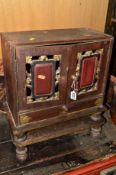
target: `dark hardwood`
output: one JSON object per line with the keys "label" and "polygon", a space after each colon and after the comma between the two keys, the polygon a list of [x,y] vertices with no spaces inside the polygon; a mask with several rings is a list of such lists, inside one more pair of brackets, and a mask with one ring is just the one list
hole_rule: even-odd
{"label": "dark hardwood", "polygon": [[15,153],[15,149],[14,145],[13,145],[9,134],[10,130],[9,129],[9,125],[7,121],[7,118],[2,115],[0,115],[0,130],[3,132],[0,132],[0,174],[9,175],[17,175],[21,174],[28,175],[26,174],[35,175],[51,175],[57,173],[57,174],[61,172],[62,171],[70,170],[73,168],[79,168],[86,171],[86,167],[89,166],[92,168],[91,164],[93,165],[97,158],[100,163],[106,159],[111,159],[108,157],[112,157],[116,156],[116,147],[114,143],[116,139],[116,137],[114,137],[115,129],[110,117],[108,113],[106,112],[104,118],[109,118],[106,124],[104,125],[101,137],[93,139],[89,134],[89,130],[86,130],[83,134],[73,135],[68,135],[64,137],[60,137],[56,139],[53,139],[39,143],[34,144],[29,146],[29,156],[26,162],[20,163],[22,162],[17,161]]}
{"label": "dark hardwood", "polygon": [[[69,134],[79,133],[84,131],[89,128],[92,138],[99,137],[101,132],[101,126],[105,123],[101,114],[104,110],[104,98],[112,48],[113,42],[113,38],[109,35],[104,34],[90,29],[80,29],[66,29],[58,30],[36,31],[1,33],[2,43],[2,51],[3,55],[5,79],[6,95],[7,99],[5,103],[11,128],[12,137],[13,143],[17,146],[16,150],[17,158],[24,161],[27,157],[27,150],[26,146],[35,143],[55,138]],[[91,123],[88,121],[90,116]]]}
{"label": "dark hardwood", "polygon": [[112,53],[110,68],[110,74],[114,76],[116,76],[116,51],[115,53],[116,49],[116,1],[114,0],[109,0],[109,2],[107,14],[105,29],[105,32],[112,35],[114,37],[114,41]]}
{"label": "dark hardwood", "polygon": [[110,72],[111,76],[109,86],[108,100],[108,104],[109,104],[111,109],[112,119],[114,122],[115,124],[116,122],[116,104],[115,106],[116,100],[116,1],[114,0],[110,0],[109,3],[108,8],[106,21],[105,32],[112,35],[113,37],[114,35],[114,41],[112,53],[110,68]]}

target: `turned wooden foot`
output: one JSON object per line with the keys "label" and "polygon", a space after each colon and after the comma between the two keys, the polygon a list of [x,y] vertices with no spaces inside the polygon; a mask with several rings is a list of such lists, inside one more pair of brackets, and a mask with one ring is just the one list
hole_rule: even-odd
{"label": "turned wooden foot", "polygon": [[27,147],[17,147],[16,150],[16,156],[18,160],[22,162],[26,160],[28,156],[27,153],[27,149],[28,151]]}
{"label": "turned wooden foot", "polygon": [[[27,151],[28,151],[27,147],[20,147],[16,146],[16,156],[19,161],[25,161],[26,160],[28,156]],[[24,141],[25,139],[26,141],[26,135],[23,134],[23,135],[16,136],[15,135],[14,140],[17,146],[17,143],[20,143]]]}
{"label": "turned wooden foot", "polygon": [[91,127],[90,133],[93,138],[99,137],[101,134],[102,127],[103,123],[101,115],[101,113],[96,113],[94,114],[90,117],[92,122]]}

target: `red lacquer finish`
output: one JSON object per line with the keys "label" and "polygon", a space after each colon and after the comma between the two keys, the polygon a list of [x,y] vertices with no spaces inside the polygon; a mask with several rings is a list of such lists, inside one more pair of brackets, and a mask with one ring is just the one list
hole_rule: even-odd
{"label": "red lacquer finish", "polygon": [[80,81],[80,88],[84,88],[92,85],[93,83],[96,70],[97,60],[97,56],[93,56],[85,58],[84,58],[82,62],[81,76]]}
{"label": "red lacquer finish", "polygon": [[46,95],[50,95],[52,93],[53,89],[53,64],[51,63],[45,63],[43,64],[36,64],[34,67],[34,96],[35,96],[38,97],[36,96]]}
{"label": "red lacquer finish", "polygon": [[60,173],[59,174],[57,173],[56,175],[100,175],[100,173],[101,171],[111,167],[116,166],[116,155],[112,156],[112,157],[99,160],[96,161],[92,163],[85,166],[83,166],[79,168],[74,169],[68,172]]}

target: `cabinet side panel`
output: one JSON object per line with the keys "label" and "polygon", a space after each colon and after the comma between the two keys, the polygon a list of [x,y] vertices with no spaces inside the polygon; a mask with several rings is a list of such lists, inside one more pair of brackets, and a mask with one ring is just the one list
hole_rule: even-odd
{"label": "cabinet side panel", "polygon": [[7,41],[6,42],[3,36],[2,37],[2,50],[3,62],[4,68],[5,80],[6,92],[6,96],[8,103],[10,109],[16,124],[18,124],[17,109],[17,82],[15,74],[16,74],[15,57],[15,49],[11,46],[10,45]]}
{"label": "cabinet side panel", "polygon": [[[106,44],[107,54],[107,60],[104,60],[105,63],[106,61],[105,73],[104,78],[103,82],[104,80],[103,89],[104,97],[106,94],[105,95],[106,91],[106,86],[108,82],[109,70],[110,63],[111,59],[112,51],[114,40],[114,38],[112,37],[109,42],[109,43],[108,47]],[[103,62],[103,64],[104,64],[104,63]]]}

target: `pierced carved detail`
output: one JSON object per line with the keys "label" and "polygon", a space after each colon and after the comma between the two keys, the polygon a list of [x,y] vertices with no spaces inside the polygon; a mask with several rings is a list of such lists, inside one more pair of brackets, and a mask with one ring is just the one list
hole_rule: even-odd
{"label": "pierced carved detail", "polygon": [[101,62],[101,58],[103,53],[103,49],[100,49],[96,50],[91,50],[83,52],[78,53],[77,56],[77,63],[75,75],[76,75],[78,83],[80,80],[81,72],[82,60],[87,57],[96,56],[97,58],[97,64],[95,74],[93,80],[92,85],[85,88],[82,88],[82,89],[78,87],[78,95],[84,94],[88,92],[96,91],[98,88],[98,84],[100,69]]}
{"label": "pierced carved detail", "polygon": [[[27,103],[31,103],[35,101],[39,102],[43,102],[53,100],[59,100],[59,91],[58,87],[59,89],[60,73],[60,64],[62,57],[62,55],[43,55],[41,56],[35,56],[37,57],[27,56],[26,59],[26,87],[27,99]],[[31,65],[33,62],[34,61],[41,61],[39,62],[44,61],[48,61],[50,60],[54,60],[56,62],[55,73],[54,77],[55,79],[55,85],[54,90],[55,88],[53,95],[51,96],[47,96],[39,97],[38,99],[34,99],[32,95],[32,78],[31,69]]]}

